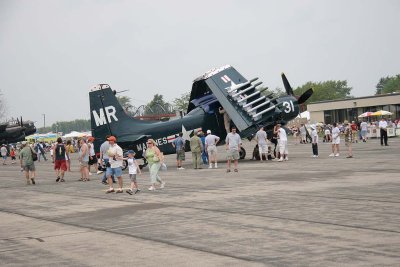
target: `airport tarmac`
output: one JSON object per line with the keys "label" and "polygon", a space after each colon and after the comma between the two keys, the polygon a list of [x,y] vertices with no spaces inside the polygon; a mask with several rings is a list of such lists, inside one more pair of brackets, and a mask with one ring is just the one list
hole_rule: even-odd
{"label": "airport tarmac", "polygon": [[[37,163],[38,176],[36,185],[27,186],[18,166],[13,165],[0,166],[0,266],[7,266],[362,266],[400,266],[400,171],[399,162],[400,138],[390,138],[388,147],[382,147],[377,140],[354,144],[354,158],[346,160],[343,142],[341,156],[336,158],[329,157],[330,144],[319,143],[320,158],[311,158],[311,145],[289,144],[289,162],[258,162],[250,160],[254,143],[245,142],[247,159],[239,162],[239,173],[226,173],[225,161],[220,161],[218,169],[192,170],[189,151],[182,171],[175,170],[174,155],[167,156],[168,171],[160,173],[167,183],[164,189],[151,192],[147,191],[149,176],[147,167],[138,179],[142,192],[132,196],[128,194],[105,194],[107,187],[100,183],[97,176],[93,175],[90,182],[78,182],[76,153],[71,173],[67,173],[65,183],[56,183],[51,161]],[[224,155],[224,147],[219,147],[221,159]],[[128,184],[128,177],[124,173],[124,182]]]}

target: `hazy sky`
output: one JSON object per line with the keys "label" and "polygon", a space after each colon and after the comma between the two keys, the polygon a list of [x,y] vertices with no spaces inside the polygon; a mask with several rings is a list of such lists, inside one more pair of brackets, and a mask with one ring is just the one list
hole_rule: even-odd
{"label": "hazy sky", "polygon": [[58,120],[89,119],[89,87],[98,83],[108,83],[115,90],[130,90],[124,94],[132,98],[135,106],[146,104],[157,93],[161,94],[169,101],[190,90],[193,79],[212,68],[228,64],[233,66],[247,78],[259,77],[270,88],[283,87],[279,75],[284,71],[294,88],[308,81],[347,80],[354,96],[364,96],[373,94],[377,83],[382,76],[400,74],[400,1],[394,0],[361,1],[314,0],[238,1],[210,0],[127,1],[107,0],[90,1],[66,0],[0,0],[0,87],[8,106],[8,116],[18,116],[35,121],[38,128],[43,126],[42,114],[46,114],[46,126]]}

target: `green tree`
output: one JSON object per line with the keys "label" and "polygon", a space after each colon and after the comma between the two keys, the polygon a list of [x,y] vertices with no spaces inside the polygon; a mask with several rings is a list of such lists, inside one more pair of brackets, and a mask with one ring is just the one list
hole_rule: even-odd
{"label": "green tree", "polygon": [[117,96],[117,99],[118,101],[121,105],[127,114],[132,116],[134,112],[134,107],[131,103],[131,98],[127,96]]}
{"label": "green tree", "polygon": [[387,77],[383,77],[381,78],[376,86],[376,91],[375,95],[382,94],[383,89],[385,85],[390,79],[390,78],[388,75]]}
{"label": "green tree", "polygon": [[71,121],[58,121],[54,123],[49,127],[43,128],[44,127],[38,128],[38,132],[41,133],[45,133],[52,132],[56,133],[57,132],[61,132],[64,134],[69,133],[72,131],[76,131],[80,132],[85,131],[89,131],[91,128],[90,120],[78,119]]}
{"label": "green tree", "polygon": [[[400,74],[397,75],[392,77],[381,78],[380,82],[383,80],[381,79],[385,79],[385,83],[384,81],[380,94],[385,94],[395,92],[400,92]],[[377,93],[378,91],[378,85],[380,85],[380,83],[378,83],[377,88]]]}
{"label": "green tree", "polygon": [[190,98],[190,92],[188,92],[183,94],[179,97],[174,99],[173,102],[173,106],[174,110],[179,111],[186,111],[188,107]]}
{"label": "green tree", "polygon": [[146,105],[145,110],[145,115],[160,114],[165,113],[169,113],[171,108],[171,105],[167,102],[164,99],[163,95],[157,94],[155,94],[152,101],[151,101]]}
{"label": "green tree", "polygon": [[312,88],[314,92],[312,96],[307,100],[305,104],[313,102],[350,98],[354,97],[351,94],[352,87],[349,87],[346,80],[340,81],[328,80],[330,81],[318,82],[308,82],[302,86],[298,87],[294,90],[294,94],[298,96],[302,95],[304,92],[310,88]]}

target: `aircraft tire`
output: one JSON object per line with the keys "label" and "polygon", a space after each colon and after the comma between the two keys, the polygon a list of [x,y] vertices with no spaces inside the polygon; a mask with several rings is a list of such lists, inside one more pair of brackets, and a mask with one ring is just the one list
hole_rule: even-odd
{"label": "aircraft tire", "polygon": [[241,146],[239,153],[239,155],[240,159],[244,159],[246,155],[246,150],[242,147]]}

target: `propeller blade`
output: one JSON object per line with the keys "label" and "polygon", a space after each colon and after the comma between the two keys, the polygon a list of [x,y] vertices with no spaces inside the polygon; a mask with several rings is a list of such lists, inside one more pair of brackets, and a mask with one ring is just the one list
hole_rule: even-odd
{"label": "propeller blade", "polygon": [[285,89],[288,95],[292,95],[294,94],[293,91],[292,87],[290,85],[284,73],[281,74],[281,75]]}
{"label": "propeller blade", "polygon": [[311,88],[309,89],[302,94],[298,99],[298,103],[301,105],[302,104],[310,98],[313,93],[313,89]]}

